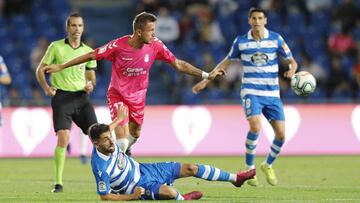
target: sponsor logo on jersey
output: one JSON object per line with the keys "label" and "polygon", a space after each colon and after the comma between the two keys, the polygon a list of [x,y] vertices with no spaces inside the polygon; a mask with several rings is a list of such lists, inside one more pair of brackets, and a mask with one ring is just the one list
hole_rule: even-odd
{"label": "sponsor logo on jersey", "polygon": [[147,72],[145,68],[127,68],[124,72],[123,70],[123,75],[130,77],[131,76],[136,76],[143,75],[147,74]]}
{"label": "sponsor logo on jersey", "polygon": [[251,61],[254,65],[259,66],[265,65],[268,62],[269,58],[265,53],[260,52],[256,52],[255,54],[251,56]]}
{"label": "sponsor logo on jersey", "polygon": [[148,63],[146,62],[149,62],[149,54],[145,54],[144,61],[144,62]]}

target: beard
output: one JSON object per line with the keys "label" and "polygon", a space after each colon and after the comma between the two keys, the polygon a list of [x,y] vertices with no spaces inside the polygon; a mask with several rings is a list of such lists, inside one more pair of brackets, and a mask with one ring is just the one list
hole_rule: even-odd
{"label": "beard", "polygon": [[100,146],[100,150],[98,150],[104,154],[111,154],[115,151],[115,147],[114,144],[108,147],[104,146]]}

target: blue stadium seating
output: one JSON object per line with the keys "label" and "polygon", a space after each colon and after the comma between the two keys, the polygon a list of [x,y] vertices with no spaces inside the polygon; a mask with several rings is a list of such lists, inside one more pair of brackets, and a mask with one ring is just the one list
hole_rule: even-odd
{"label": "blue stadium seating", "polygon": [[[33,80],[33,73],[30,67],[29,54],[40,36],[45,36],[51,41],[65,37],[64,22],[72,9],[68,1],[60,0],[37,0],[32,2],[30,8],[23,14],[16,13],[6,17],[0,17],[0,38],[2,42],[0,46],[0,53],[4,58],[9,67],[11,73],[16,75],[14,82],[14,87],[24,87],[24,85],[31,85],[29,81]],[[279,12],[268,12],[268,28],[277,32],[284,36],[296,59],[300,62],[302,51],[306,52],[328,72],[330,65],[330,59],[327,52],[327,37],[334,32],[339,32],[339,26],[331,25],[331,14],[329,10],[318,11],[310,15],[312,24],[306,25],[304,14],[289,9],[287,19],[283,19]],[[235,12],[223,16],[216,12],[216,19],[226,40],[226,44],[206,44],[195,41],[196,31],[190,31],[186,35],[183,43],[167,43],[168,48],[179,58],[188,61],[201,68],[204,64],[202,53],[209,52],[214,58],[215,63],[219,63],[227,53],[234,38],[239,34],[245,34],[249,29],[247,14],[249,8],[258,4],[259,0],[250,1],[236,0],[238,7]],[[86,6],[79,9],[84,17],[87,37],[95,39],[99,46],[113,39],[123,35],[132,33],[131,22],[135,13],[133,8],[119,6],[109,7]],[[179,85],[180,74],[165,65],[156,66],[151,69],[151,78],[156,77],[150,82],[148,104],[173,103],[175,99],[170,96],[175,86]],[[185,87],[178,92],[181,102],[187,104],[203,103],[202,96],[206,97],[213,102],[229,99],[239,101],[239,95],[237,89],[227,94],[216,90],[199,95],[193,95],[189,87]],[[103,66],[102,75],[98,75],[98,83],[97,88],[92,97],[99,101],[104,101],[105,95],[111,72],[111,66],[107,61]],[[351,69],[356,61],[345,57],[342,61],[342,65],[350,76],[352,75]],[[321,100],[325,98],[324,90],[320,88],[309,98]],[[31,98],[31,88],[21,88],[20,96],[26,99]],[[293,91],[289,90],[284,92],[284,98],[298,100],[298,96],[294,95]],[[354,38],[358,41],[360,40],[360,27],[358,26],[353,29]],[[182,11],[175,9],[172,13],[177,20],[181,19]],[[347,98],[352,97],[347,92],[335,94],[336,97]],[[339,0],[332,0],[333,6],[337,6],[343,1]],[[166,80],[160,80],[162,74],[166,74]],[[195,16],[193,20],[196,25],[198,19]],[[354,1],[359,7],[360,1]]]}

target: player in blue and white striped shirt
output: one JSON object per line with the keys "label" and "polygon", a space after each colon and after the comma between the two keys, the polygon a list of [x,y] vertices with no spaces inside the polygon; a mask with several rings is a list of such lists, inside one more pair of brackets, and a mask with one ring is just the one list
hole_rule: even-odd
{"label": "player in blue and white striped shirt", "polygon": [[[250,126],[246,141],[246,168],[251,169],[255,168],[254,162],[256,145],[258,141],[258,137],[261,127],[261,113],[265,116],[270,123],[275,133],[275,137],[270,148],[270,152],[265,162],[261,164],[261,170],[265,173],[268,183],[272,185],[277,185],[277,179],[271,165],[278,156],[285,140],[285,120],[282,103],[280,97],[278,73],[279,71],[279,56],[282,57],[284,62],[290,68],[284,73],[284,77],[291,78],[297,69],[297,64],[290,50],[284,40],[278,33],[270,31],[265,28],[267,21],[266,15],[264,10],[259,8],[253,8],[249,10],[248,21],[251,27],[247,34],[236,37],[229,53],[215,68],[226,70],[230,65],[232,60],[240,60],[243,66],[243,70],[241,90],[241,95],[244,111]],[[204,80],[193,86],[193,92],[197,93],[206,87],[210,81]],[[258,186],[258,181],[255,177],[247,182],[249,185]]]}
{"label": "player in blue and white striped shirt", "polygon": [[187,194],[181,195],[175,188],[171,186],[175,179],[193,176],[199,178],[211,181],[226,181],[231,183],[238,187],[242,186],[243,182],[251,178],[255,175],[255,169],[250,170],[233,174],[221,170],[212,166],[197,164],[182,164],[177,162],[147,163],[143,164],[137,162],[123,152],[114,143],[111,133],[114,129],[127,115],[127,109],[122,104],[118,110],[118,117],[110,125],[100,124],[94,124],[90,129],[90,137],[94,147],[91,160],[92,170],[96,180],[97,192],[100,196],[102,200],[134,200],[139,199],[150,200],[165,199],[190,200],[201,199],[202,193],[198,191],[191,192]]}

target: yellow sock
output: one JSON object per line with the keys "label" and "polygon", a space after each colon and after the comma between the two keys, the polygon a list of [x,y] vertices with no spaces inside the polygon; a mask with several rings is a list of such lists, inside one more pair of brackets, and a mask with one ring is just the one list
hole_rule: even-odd
{"label": "yellow sock", "polygon": [[62,182],[62,178],[64,167],[66,156],[66,148],[64,148],[57,146],[55,149],[54,155],[55,167],[55,184],[63,184]]}

